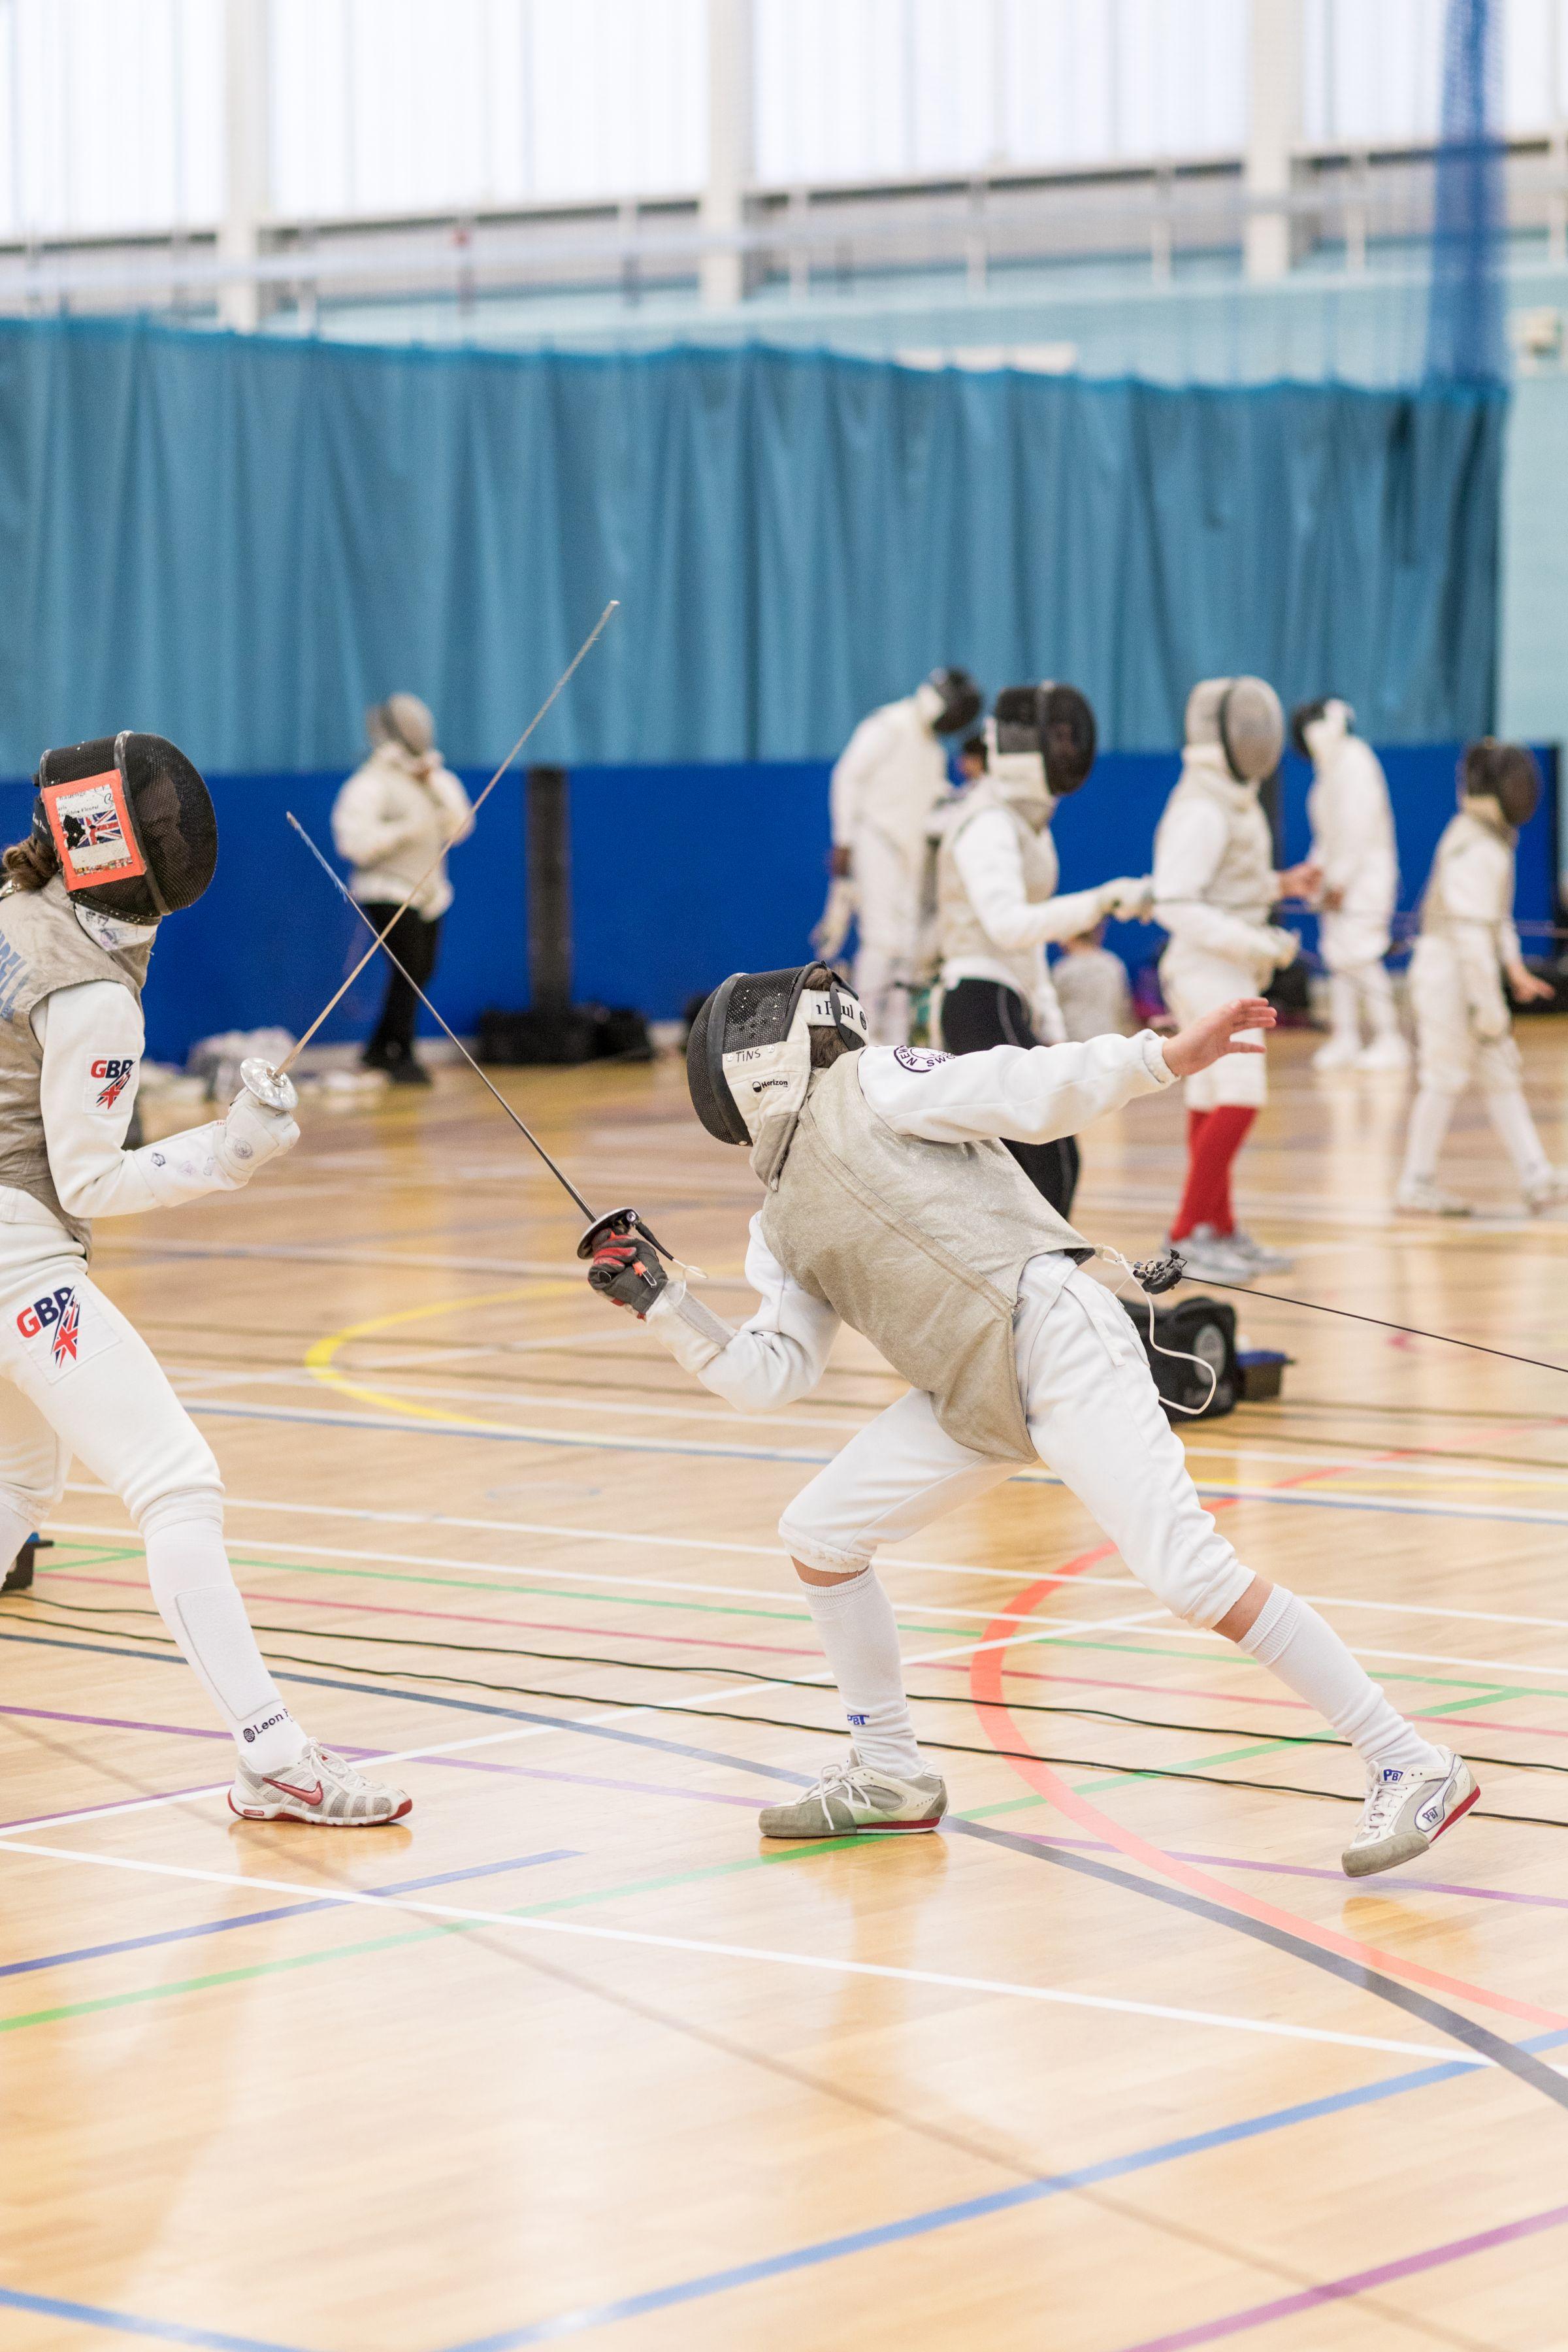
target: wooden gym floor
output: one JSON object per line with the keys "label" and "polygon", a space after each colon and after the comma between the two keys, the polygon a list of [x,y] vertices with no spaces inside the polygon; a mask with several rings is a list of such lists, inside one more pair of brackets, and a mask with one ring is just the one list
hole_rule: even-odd
{"label": "wooden gym floor", "polygon": [[[1482,1759],[1483,1805],[1426,1864],[1353,1890],[1337,1868],[1357,1775],[1262,1669],[1163,1614],[1043,1472],[946,1519],[887,1563],[927,1737],[952,1744],[949,1834],[863,1848],[761,1846],[752,1811],[834,1752],[818,1652],[773,1535],[780,1507],[897,1383],[858,1340],[843,1345],[823,1391],[781,1418],[736,1418],[588,1293],[572,1254],[578,1219],[465,1072],[443,1071],[433,1095],[308,1116],[305,1144],[245,1197],[104,1227],[96,1270],[159,1350],[223,1461],[236,1570],[292,1706],[323,1738],[397,1763],[416,1804],[406,1825],[344,1836],[237,1823],[223,1806],[227,1744],[160,1633],[120,1506],[82,1483],[61,1504],[35,1595],[1,1603],[0,2352],[73,2352],[98,2340],[333,2352],[494,2352],[581,2335],[631,2352],[816,2351],[1152,2352],[1239,2339],[1268,2352],[1458,2346],[1516,2352],[1568,2343],[1568,1379],[1258,1302],[1244,1330],[1296,1356],[1285,1401],[1186,1432],[1194,1473],[1247,1560],[1313,1597],[1405,1707]],[[1310,1038],[1285,1036],[1241,1185],[1248,1221],[1300,1255],[1285,1290],[1563,1361],[1568,1223],[1520,1219],[1476,1104],[1454,1136],[1449,1171],[1489,1213],[1465,1227],[1390,1218],[1403,1085],[1311,1076]],[[508,1075],[505,1085],[595,1202],[631,1201],[716,1277],[710,1297],[734,1316],[752,1178],[689,1118],[679,1066]],[[1158,1239],[1177,1184],[1182,1110],[1166,1098],[1090,1133],[1079,1223],[1131,1252]],[[1568,1157],[1562,1024],[1523,1031],[1532,1096],[1555,1157]]]}

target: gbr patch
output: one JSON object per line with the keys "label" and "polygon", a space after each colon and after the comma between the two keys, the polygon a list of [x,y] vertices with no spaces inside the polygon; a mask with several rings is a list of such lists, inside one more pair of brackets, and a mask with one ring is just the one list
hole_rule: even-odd
{"label": "gbr patch", "polygon": [[15,1317],[15,1327],[26,1347],[27,1358],[53,1384],[73,1374],[81,1363],[120,1343],[119,1337],[96,1300],[83,1296],[77,1286],[66,1284],[24,1306]]}
{"label": "gbr patch", "polygon": [[89,1061],[84,1092],[84,1108],[89,1110],[113,1110],[134,1078],[137,1068],[137,1058],[94,1055]]}

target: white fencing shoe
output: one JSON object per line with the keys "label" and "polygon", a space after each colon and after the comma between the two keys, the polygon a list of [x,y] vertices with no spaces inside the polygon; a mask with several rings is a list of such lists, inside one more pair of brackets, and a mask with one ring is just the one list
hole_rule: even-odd
{"label": "white fencing shoe", "polygon": [[1355,1068],[1366,1072],[1403,1072],[1409,1067],[1411,1057],[1410,1047],[1402,1034],[1391,1034],[1376,1038],[1356,1056]]}
{"label": "white fencing shoe", "polygon": [[1553,1168],[1542,1179],[1527,1187],[1524,1195],[1527,1208],[1533,1213],[1540,1213],[1568,1202],[1568,1171]]}
{"label": "white fencing shoe", "polygon": [[312,1742],[297,1762],[276,1775],[256,1775],[239,1761],[228,1801],[232,1812],[247,1821],[293,1820],[315,1826],[347,1827],[381,1825],[402,1819],[412,1811],[412,1800],[400,1789],[367,1779],[339,1754]]}
{"label": "white fencing shoe", "polygon": [[1439,1835],[1475,1804],[1480,1790],[1466,1762],[1451,1750],[1442,1749],[1442,1769],[1427,1775],[1413,1770],[1386,1770],[1372,1779],[1356,1832],[1342,1858],[1346,1875],[1356,1878],[1387,1870],[1426,1852]]}
{"label": "white fencing shoe", "polygon": [[1293,1269],[1295,1261],[1289,1255],[1269,1248],[1238,1228],[1224,1238],[1224,1245],[1247,1259],[1256,1274],[1282,1274]]}
{"label": "white fencing shoe", "polygon": [[852,1748],[847,1758],[824,1768],[814,1786],[795,1800],[763,1809],[758,1820],[763,1836],[782,1839],[826,1838],[854,1834],[935,1831],[947,1808],[946,1784],[933,1772],[909,1780],[860,1761]]}
{"label": "white fencing shoe", "polygon": [[1394,1197],[1394,1207],[1401,1212],[1450,1217],[1464,1217],[1472,1213],[1470,1203],[1443,1191],[1431,1181],[1405,1181],[1399,1183]]}
{"label": "white fencing shoe", "polygon": [[1215,1235],[1207,1226],[1199,1226],[1179,1241],[1167,1241],[1167,1247],[1174,1249],[1184,1261],[1186,1278],[1218,1283],[1247,1284],[1261,1271],[1257,1261],[1234,1245],[1234,1237]]}
{"label": "white fencing shoe", "polygon": [[1312,1055],[1312,1067],[1321,1072],[1350,1069],[1358,1066],[1361,1050],[1359,1037],[1333,1034]]}

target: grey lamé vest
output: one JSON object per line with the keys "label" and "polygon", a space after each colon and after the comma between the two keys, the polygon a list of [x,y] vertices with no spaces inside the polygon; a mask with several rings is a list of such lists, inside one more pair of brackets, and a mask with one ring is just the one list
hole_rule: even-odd
{"label": "grey lam\u00e9 vest", "polygon": [[793,1280],[866,1337],[913,1387],[930,1393],[940,1424],[958,1442],[994,1459],[1037,1459],[1026,1423],[1015,1357],[1013,1320],[1023,1267],[1036,1256],[1062,1250],[1087,1258],[1092,1249],[1034,1189],[1000,1140],[942,1143],[900,1136],[870,1108],[860,1087],[858,1055],[850,1052],[813,1078],[791,1142],[761,1215],[762,1238]]}
{"label": "grey lam\u00e9 vest", "polygon": [[43,1051],[28,1018],[35,1007],[53,992],[90,981],[112,981],[141,999],[152,943],[112,953],[100,947],[84,932],[58,875],[37,892],[8,887],[0,893],[0,1186],[24,1191],[47,1209],[85,1250],[90,1243],[90,1226],[68,1213],[58,1199],[50,1171],[40,1103]]}
{"label": "grey lam\u00e9 vest", "polygon": [[[1258,926],[1268,924],[1275,896],[1273,845],[1268,823],[1255,791],[1188,762],[1169,798],[1160,824],[1173,810],[1194,798],[1219,806],[1227,826],[1226,847],[1215,873],[1204,895],[1205,902]],[[1154,856],[1158,866],[1160,827],[1156,827]]]}

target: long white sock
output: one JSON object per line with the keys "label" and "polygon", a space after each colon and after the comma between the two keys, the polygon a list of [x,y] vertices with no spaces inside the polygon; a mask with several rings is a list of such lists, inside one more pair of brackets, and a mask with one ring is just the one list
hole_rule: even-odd
{"label": "long white sock", "polygon": [[1371,1772],[1387,1769],[1436,1771],[1442,1768],[1438,1751],[1395,1710],[1331,1628],[1312,1607],[1285,1589],[1276,1585],[1249,1631],[1238,1637],[1238,1646],[1272,1670],[1296,1695],[1310,1703],[1354,1748]]}
{"label": "long white sock", "polygon": [[1435,1178],[1438,1158],[1453,1115],[1457,1097],[1451,1092],[1423,1086],[1418,1090],[1410,1113],[1402,1180],[1405,1184],[1430,1184]]}
{"label": "long white sock", "polygon": [[862,1760],[905,1779],[919,1775],[928,1769],[917,1745],[905,1694],[899,1640],[892,1608],[874,1570],[868,1568],[857,1576],[832,1585],[804,1585],[808,1606],[841,1697],[856,1749]]}
{"label": "long white sock", "polygon": [[269,1774],[286,1769],[302,1755],[309,1740],[289,1713],[260,1656],[240,1595],[235,1585],[222,1538],[222,1499],[209,1489],[194,1489],[160,1497],[141,1517],[151,1589],[163,1619],[232,1736],[242,1759],[251,1770]]}
{"label": "long white sock", "polygon": [[1374,1040],[1402,1035],[1391,974],[1384,965],[1380,962],[1362,968],[1359,976],[1363,1008],[1370,1024]]}
{"label": "long white sock", "polygon": [[1335,971],[1330,977],[1331,1035],[1334,1045],[1344,1045],[1359,1052],[1362,1043],[1360,1024],[1360,993],[1355,978],[1348,973]]}
{"label": "long white sock", "polygon": [[1521,1088],[1510,1087],[1488,1090],[1483,1097],[1491,1123],[1509,1153],[1521,1185],[1527,1189],[1546,1181],[1552,1171]]}

